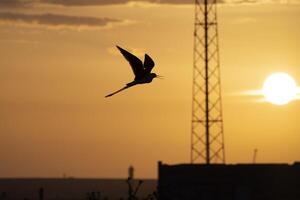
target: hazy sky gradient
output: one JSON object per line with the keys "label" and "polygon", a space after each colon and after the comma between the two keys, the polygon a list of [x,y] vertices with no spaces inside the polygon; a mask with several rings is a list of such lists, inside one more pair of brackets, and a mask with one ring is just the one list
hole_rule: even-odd
{"label": "hazy sky gradient", "polygon": [[[24,4],[19,1],[0,1],[0,148],[0,177],[30,177],[34,176],[57,177],[65,173],[70,176],[79,177],[126,177],[129,164],[135,165],[138,177],[156,177],[157,160],[169,163],[189,162],[190,148],[193,30],[194,5],[177,5],[178,1],[174,0],[172,5],[160,4],[128,3],[124,0],[109,2],[123,2],[123,4],[107,5],[91,4],[87,6],[78,5],[68,6],[59,5],[59,1],[28,1]],[[259,103],[252,97],[233,95],[241,91],[260,89],[265,78],[273,72],[286,72],[293,76],[299,84],[300,80],[300,61],[299,57],[300,43],[300,6],[294,1],[271,1],[274,3],[258,4],[223,4],[219,6],[219,26],[225,139],[227,163],[251,162],[254,148],[258,149],[257,162],[293,162],[300,159],[300,100],[280,107],[265,103]],[[156,60],[154,71],[161,75],[165,76],[165,80],[156,80],[148,85],[138,86],[108,99],[103,98],[107,94],[121,87],[133,78],[130,67],[114,47],[116,44],[132,50],[142,57],[145,51]],[[105,2],[93,0],[88,2]]]}

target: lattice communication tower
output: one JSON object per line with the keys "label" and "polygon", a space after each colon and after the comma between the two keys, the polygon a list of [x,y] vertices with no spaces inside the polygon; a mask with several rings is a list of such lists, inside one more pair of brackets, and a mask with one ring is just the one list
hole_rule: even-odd
{"label": "lattice communication tower", "polygon": [[222,107],[221,96],[220,73],[219,52],[218,39],[217,8],[217,0],[195,0],[194,49],[193,78],[192,112],[191,148],[191,163],[204,163],[208,164],[215,163],[225,163],[225,156],[224,141]]}

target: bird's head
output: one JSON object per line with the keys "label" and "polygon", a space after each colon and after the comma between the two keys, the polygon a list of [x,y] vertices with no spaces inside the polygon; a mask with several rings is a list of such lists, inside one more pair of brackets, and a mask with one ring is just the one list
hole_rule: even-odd
{"label": "bird's head", "polygon": [[164,77],[156,74],[156,73],[152,73],[150,74],[152,78],[162,78]]}

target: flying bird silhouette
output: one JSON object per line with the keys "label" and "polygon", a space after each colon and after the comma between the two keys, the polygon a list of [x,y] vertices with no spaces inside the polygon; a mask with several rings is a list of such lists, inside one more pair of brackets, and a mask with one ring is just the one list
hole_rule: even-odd
{"label": "flying bird silhouette", "polygon": [[142,84],[149,83],[155,78],[159,78],[162,77],[154,73],[151,73],[151,70],[154,68],[155,64],[154,62],[149,55],[145,54],[144,63],[138,58],[134,55],[129,52],[118,46],[116,46],[124,57],[129,63],[135,76],[134,80],[131,82],[126,84],[126,86],[104,97],[110,97],[122,91],[138,84]]}

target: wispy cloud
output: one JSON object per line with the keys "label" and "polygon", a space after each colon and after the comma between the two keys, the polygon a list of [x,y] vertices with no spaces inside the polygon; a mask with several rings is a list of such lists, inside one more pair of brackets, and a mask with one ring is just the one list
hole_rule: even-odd
{"label": "wispy cloud", "polygon": [[283,96],[286,94],[281,94],[281,92],[279,88],[279,93],[274,95],[277,98],[273,99],[269,99],[263,89],[251,90],[242,91],[234,93],[231,93],[231,95],[237,96],[254,97],[254,98],[253,102],[264,103],[268,102],[268,103],[272,102],[271,103],[279,105],[283,105],[291,101],[296,101],[300,100],[300,87],[297,87],[295,92],[295,96],[292,96],[291,100],[289,96]]}
{"label": "wispy cloud", "polygon": [[35,40],[31,40],[19,39],[0,39],[0,43],[7,43],[22,44],[32,44],[30,45],[35,44],[40,44],[40,42]]}
{"label": "wispy cloud", "polygon": [[71,16],[67,15],[49,14],[28,14],[18,13],[4,12],[0,12],[0,23],[4,24],[21,25],[25,25],[42,26],[50,28],[73,28],[77,29],[92,28],[99,28],[110,27],[114,25],[129,23],[125,21],[117,19],[109,18],[101,18],[82,16]]}
{"label": "wispy cloud", "polygon": [[237,18],[231,21],[233,22],[230,23],[239,25],[243,24],[246,24],[253,23],[257,22],[257,19],[248,17],[240,17],[242,18]]}

